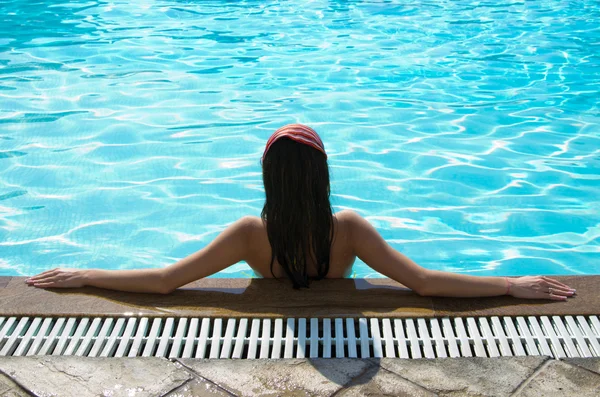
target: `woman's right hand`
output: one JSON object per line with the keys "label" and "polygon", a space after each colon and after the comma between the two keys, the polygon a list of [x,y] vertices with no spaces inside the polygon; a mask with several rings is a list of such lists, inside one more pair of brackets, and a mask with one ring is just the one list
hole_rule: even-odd
{"label": "woman's right hand", "polygon": [[84,286],[85,284],[84,270],[78,269],[73,269],[55,268],[26,279],[26,284],[39,288],[79,288]]}
{"label": "woman's right hand", "polygon": [[564,284],[554,279],[543,276],[525,276],[527,277],[511,278],[506,278],[510,285],[508,293],[513,297],[531,299],[546,299],[563,301],[575,294],[575,290]]}

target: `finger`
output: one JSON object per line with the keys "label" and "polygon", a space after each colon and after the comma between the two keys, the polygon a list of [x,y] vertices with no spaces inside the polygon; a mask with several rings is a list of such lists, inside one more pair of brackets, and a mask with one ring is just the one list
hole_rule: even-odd
{"label": "finger", "polygon": [[59,276],[55,274],[48,274],[48,275],[36,277],[37,278],[32,278],[28,280],[29,283],[44,282],[53,279],[54,279]]}
{"label": "finger", "polygon": [[62,280],[60,276],[51,276],[40,280],[37,280],[33,282],[34,286],[38,285],[36,284],[51,283],[55,283]]}
{"label": "finger", "polygon": [[47,288],[51,287],[55,288],[60,287],[56,282],[45,282],[41,283],[37,283],[33,284],[34,287],[39,288]]}
{"label": "finger", "polygon": [[551,281],[542,280],[540,284],[540,286],[543,288],[540,290],[550,292],[553,290],[560,291],[569,291],[573,290],[568,287],[563,287],[560,283],[559,285],[555,284]]}
{"label": "finger", "polygon": [[58,270],[59,269],[53,269],[49,270],[33,276],[29,278],[33,280],[48,276],[49,275],[55,274]]}
{"label": "finger", "polygon": [[571,292],[575,291],[574,290],[569,288],[559,287],[552,285],[548,288],[554,291]]}
{"label": "finger", "polygon": [[569,286],[554,279],[544,276],[541,278],[545,281],[564,288],[570,288]]}
{"label": "finger", "polygon": [[566,287],[561,284],[555,284],[551,282],[550,281],[550,286],[557,289],[571,291],[575,291],[575,289],[567,286]]}
{"label": "finger", "polygon": [[566,301],[568,299],[567,296],[562,296],[553,294],[549,294],[549,299],[553,300]]}
{"label": "finger", "polygon": [[548,290],[532,290],[529,292],[533,295],[529,297],[531,298],[534,299],[548,299],[550,294]]}
{"label": "finger", "polygon": [[555,280],[548,280],[547,283],[553,286],[559,287],[565,289],[574,289],[569,286],[559,282]]}
{"label": "finger", "polygon": [[563,287],[562,284],[560,284],[558,285],[551,282],[544,282],[548,287],[549,291],[551,288],[552,290],[570,292],[575,292],[575,289],[570,287]]}
{"label": "finger", "polygon": [[573,296],[574,294],[572,291],[568,290],[560,290],[556,288],[551,288],[550,291],[550,295],[567,296]]}
{"label": "finger", "polygon": [[552,287],[547,290],[536,290],[532,291],[535,295],[536,293],[538,299],[547,299],[554,300],[563,301],[567,300],[568,297],[572,295],[572,293],[560,292]]}

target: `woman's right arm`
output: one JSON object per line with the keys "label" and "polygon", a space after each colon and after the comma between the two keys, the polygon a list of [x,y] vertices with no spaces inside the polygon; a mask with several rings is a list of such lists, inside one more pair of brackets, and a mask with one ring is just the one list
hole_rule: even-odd
{"label": "woman's right arm", "polygon": [[496,296],[508,294],[519,298],[565,300],[574,294],[573,290],[566,285],[550,278],[544,277],[523,277],[517,278],[468,276],[454,273],[430,270],[420,266],[404,255],[394,249],[388,244],[368,221],[352,211],[348,211],[346,215],[350,225],[350,237],[355,255],[376,271],[404,285],[423,296],[470,297]]}
{"label": "woman's right arm", "polygon": [[260,220],[254,217],[244,217],[229,226],[204,248],[192,254],[165,268],[154,269],[110,270],[92,269],[88,270],[74,269],[53,269],[34,276],[25,281],[30,285],[40,288],[78,288],[86,285],[102,288],[122,291],[152,293],[169,293],[179,287],[198,279],[203,278],[220,271],[235,263],[246,259],[250,244],[249,239],[250,234]]}

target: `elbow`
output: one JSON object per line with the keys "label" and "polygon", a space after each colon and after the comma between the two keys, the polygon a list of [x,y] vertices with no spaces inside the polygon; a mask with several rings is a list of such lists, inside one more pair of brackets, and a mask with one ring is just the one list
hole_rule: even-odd
{"label": "elbow", "polygon": [[420,286],[416,288],[413,288],[413,290],[416,294],[420,296],[425,297],[433,296],[433,294],[425,287],[427,286]]}
{"label": "elbow", "polygon": [[163,295],[167,295],[173,292],[176,288],[172,288],[171,286],[165,285],[160,285],[156,292]]}
{"label": "elbow", "polygon": [[177,287],[173,285],[172,281],[169,278],[164,269],[160,269],[155,286],[155,292],[161,294],[166,295],[172,293]]}
{"label": "elbow", "polygon": [[170,294],[177,289],[177,286],[174,286],[173,283],[163,277],[162,276],[158,283],[158,287],[156,292],[157,292],[164,295]]}
{"label": "elbow", "polygon": [[431,287],[433,286],[429,279],[428,274],[424,273],[418,277],[417,281],[412,289],[414,292],[420,296],[426,297],[435,296],[435,294]]}

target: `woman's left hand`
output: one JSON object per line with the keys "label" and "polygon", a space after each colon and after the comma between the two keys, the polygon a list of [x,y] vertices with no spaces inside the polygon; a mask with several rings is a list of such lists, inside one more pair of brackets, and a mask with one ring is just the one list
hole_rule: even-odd
{"label": "woman's left hand", "polygon": [[57,268],[55,269],[49,270],[27,279],[26,283],[35,287],[42,288],[77,288],[85,286],[84,271],[77,269],[63,269]]}

